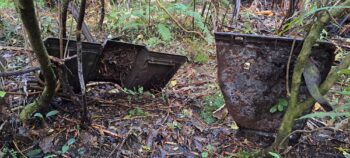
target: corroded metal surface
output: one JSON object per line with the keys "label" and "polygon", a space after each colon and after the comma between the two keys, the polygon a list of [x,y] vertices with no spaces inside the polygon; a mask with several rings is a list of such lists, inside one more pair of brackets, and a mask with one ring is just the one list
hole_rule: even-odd
{"label": "corroded metal surface", "polygon": [[[261,36],[236,34],[232,33],[215,33],[216,40],[218,67],[218,71],[219,83],[225,99],[226,105],[230,113],[239,126],[244,128],[268,132],[275,132],[279,126],[283,116],[283,113],[270,113],[269,111],[272,106],[277,103],[278,99],[287,98],[286,93],[286,69],[290,52],[292,47],[293,39],[287,38],[280,38]],[[312,49],[312,58],[316,61],[322,76],[322,80],[324,80],[329,71],[334,60],[334,55],[335,47],[329,43],[319,43]],[[296,57],[300,51],[302,44],[302,40],[296,40],[289,73],[291,78],[294,64]],[[300,92],[300,100],[304,100],[309,95],[305,85],[303,82]]]}
{"label": "corroded metal surface", "polygon": [[[85,82],[87,82],[91,80],[97,72],[96,65],[99,59],[101,51],[102,51],[102,46],[101,44],[86,42],[82,42],[83,65],[83,74]],[[69,83],[73,88],[76,92],[81,90],[80,89],[79,81],[78,78],[77,61],[76,57],[66,61],[65,63],[66,67],[64,67],[69,69],[67,74],[68,76]],[[44,41],[45,46],[49,55],[60,58],[59,38],[46,38]],[[67,55],[69,56],[73,56],[77,54],[76,47],[76,41],[72,40],[66,41],[68,40],[64,40],[64,45],[65,47],[67,43]]]}
{"label": "corroded metal surface", "polygon": [[174,55],[162,53],[148,51],[145,46],[122,42],[109,40],[104,44],[101,60],[98,67],[100,79],[112,81],[116,82],[120,84],[124,87],[131,88],[136,88],[142,86],[146,90],[159,90],[164,87],[176,72],[182,64],[188,60],[185,56]]}

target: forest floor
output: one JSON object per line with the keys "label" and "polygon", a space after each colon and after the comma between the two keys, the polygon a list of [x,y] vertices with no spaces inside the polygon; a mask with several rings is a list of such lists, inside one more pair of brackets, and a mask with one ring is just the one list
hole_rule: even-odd
{"label": "forest floor", "polygon": [[[224,109],[213,115],[213,111],[225,105],[217,80],[217,67],[215,51],[215,45],[198,42],[199,48],[194,48],[186,42],[193,38],[185,38],[173,42],[169,45],[153,48],[153,50],[169,53],[187,55],[191,61],[183,65],[163,90],[157,93],[145,92],[141,89],[134,91],[125,90],[115,83],[107,82],[93,82],[87,84],[88,112],[91,119],[91,126],[85,127],[80,126],[80,115],[81,107],[72,103],[66,95],[59,91],[52,103],[52,108],[45,113],[37,113],[29,124],[24,125],[18,120],[18,115],[23,106],[35,100],[43,89],[38,73],[31,73],[1,78],[2,90],[6,92],[6,96],[0,101],[0,156],[34,157],[162,157],[247,157],[259,151],[271,141],[261,137],[250,140],[240,136],[239,128]],[[311,119],[313,120],[308,121],[298,143],[291,147],[289,151],[283,154],[283,157],[344,157],[343,152],[350,148],[349,131],[335,131],[324,127],[337,127],[342,122]],[[19,35],[0,40],[0,57],[6,60],[6,69],[10,71],[39,66],[23,37]],[[278,27],[276,20],[278,16],[274,17],[258,15],[253,22],[255,27],[251,28],[253,32],[264,32],[262,28]],[[196,62],[193,55],[194,49],[199,49],[209,55],[205,62]],[[92,33],[99,39],[105,39],[108,33],[97,31],[93,28]],[[40,10],[41,17],[54,17],[55,15],[47,10]],[[7,16],[5,19],[13,23],[18,23],[16,16]],[[15,14],[15,10],[7,9],[0,12],[11,13]],[[7,30],[0,30],[0,34],[14,33]],[[324,129],[319,129],[315,122],[322,125]],[[93,13],[88,12],[88,22]],[[20,31],[20,24],[17,28],[13,32]],[[57,110],[59,114],[52,114]]]}

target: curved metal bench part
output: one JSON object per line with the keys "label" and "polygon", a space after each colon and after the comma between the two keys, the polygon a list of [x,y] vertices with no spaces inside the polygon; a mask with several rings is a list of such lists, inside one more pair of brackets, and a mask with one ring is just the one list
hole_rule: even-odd
{"label": "curved metal bench part", "polygon": [[[239,126],[243,128],[248,129],[266,132],[276,132],[284,115],[280,112],[271,114],[269,109],[278,102],[278,99],[287,98],[286,91],[286,68],[293,41],[293,38],[274,37],[217,32],[215,34],[217,54],[218,70],[218,78],[220,87],[222,92],[229,112]],[[334,60],[335,45],[325,42],[320,42],[313,47],[311,56],[317,64],[321,77],[321,82],[325,79],[329,71]],[[292,57],[289,73],[290,82],[295,60],[301,49],[303,40],[297,39]],[[310,95],[304,82],[300,89],[300,101],[304,100]],[[302,128],[304,125],[304,120],[296,124],[297,128]]]}

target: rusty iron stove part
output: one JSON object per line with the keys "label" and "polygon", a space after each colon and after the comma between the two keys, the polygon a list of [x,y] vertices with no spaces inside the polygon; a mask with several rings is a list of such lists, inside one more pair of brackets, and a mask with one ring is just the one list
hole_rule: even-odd
{"label": "rusty iron stove part", "polygon": [[[218,67],[218,78],[220,87],[230,114],[241,128],[273,133],[277,131],[283,117],[283,113],[270,113],[270,108],[278,102],[278,99],[287,98],[286,91],[286,68],[293,41],[293,38],[273,37],[216,32],[215,34],[217,55]],[[318,64],[323,82],[329,72],[334,59],[335,45],[325,42],[319,42],[313,47],[311,56]],[[303,41],[299,39],[296,40],[289,71],[290,82],[295,60],[301,49]],[[303,83],[300,90],[300,101],[305,100],[309,95],[305,83]],[[303,128],[305,121],[302,121],[302,125],[295,125],[295,128]]]}
{"label": "rusty iron stove part", "polygon": [[107,40],[104,45],[100,62],[98,66],[98,74],[96,80],[101,80],[117,82],[122,86],[130,89],[137,88],[141,86],[146,90],[159,90],[164,87],[181,66],[183,64],[187,61],[187,58],[184,56],[161,53],[148,51],[148,50],[145,46],[111,40]]}

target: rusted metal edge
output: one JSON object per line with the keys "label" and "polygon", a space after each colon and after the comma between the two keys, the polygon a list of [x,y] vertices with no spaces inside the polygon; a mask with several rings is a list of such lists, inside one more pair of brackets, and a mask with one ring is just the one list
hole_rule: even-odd
{"label": "rusted metal edge", "polygon": [[[214,35],[215,35],[215,39],[226,40],[230,40],[234,39],[236,40],[240,40],[244,41],[245,39],[243,38],[249,38],[250,41],[254,38],[260,42],[266,42],[277,41],[281,42],[281,41],[285,42],[289,42],[295,40],[297,41],[295,42],[302,42],[305,40],[302,38],[294,38],[296,39],[289,37],[273,36],[259,35],[249,34],[245,34],[226,32],[215,32]],[[322,45],[324,44],[326,45],[339,46],[344,49],[349,50],[350,50],[350,46],[343,44],[337,44],[327,41],[322,40],[318,40],[317,43]],[[229,36],[230,36],[230,38],[226,37]],[[261,40],[263,41],[260,41]]]}

